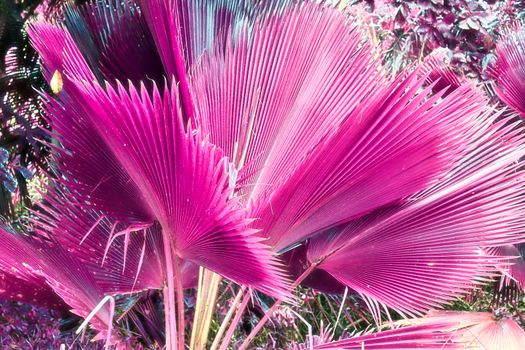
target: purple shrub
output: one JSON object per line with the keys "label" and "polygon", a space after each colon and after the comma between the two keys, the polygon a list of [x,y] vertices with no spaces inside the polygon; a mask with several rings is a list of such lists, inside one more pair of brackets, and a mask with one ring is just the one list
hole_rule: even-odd
{"label": "purple shrub", "polygon": [[0,305],[0,346],[4,349],[14,349],[18,348],[23,349],[36,349],[59,348],[62,342],[59,329],[61,316],[59,313],[38,307],[10,302],[1,301]]}
{"label": "purple shrub", "polygon": [[393,1],[371,1],[375,5],[366,7],[369,11],[373,9],[372,13],[368,16],[369,25],[376,25],[380,27],[378,34],[385,52],[386,63],[389,68],[395,72],[401,71],[405,66],[416,60],[420,60],[437,49],[443,49],[447,54],[450,65],[465,75],[479,79],[486,79],[485,69],[491,58],[499,36],[504,34],[503,30],[507,24],[521,20],[525,6],[522,1],[471,1],[467,0],[437,1],[425,0]]}

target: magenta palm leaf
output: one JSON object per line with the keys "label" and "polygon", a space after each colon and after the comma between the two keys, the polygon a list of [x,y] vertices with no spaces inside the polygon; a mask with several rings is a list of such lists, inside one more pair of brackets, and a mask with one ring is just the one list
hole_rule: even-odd
{"label": "magenta palm leaf", "polygon": [[[266,16],[256,17],[254,27],[259,28],[248,34],[251,25],[245,24],[209,52],[204,54],[192,75],[192,94],[199,97],[196,101],[196,122],[209,137],[211,141],[221,147],[238,170],[242,169],[238,182],[242,192],[247,194],[246,202],[274,187],[279,180],[287,177],[298,164],[345,115],[345,111],[355,107],[361,96],[366,94],[369,81],[376,79],[379,75],[367,59],[367,52],[356,52],[359,39],[357,32],[337,11],[306,3],[303,10],[298,5],[285,9],[281,15],[271,13]],[[332,41],[335,36],[343,40],[338,46]]]}
{"label": "magenta palm leaf", "polygon": [[129,91],[118,83],[113,87],[108,84],[103,88],[96,83],[97,78],[88,59],[81,54],[70,34],[61,28],[39,23],[33,27],[32,35],[49,71],[58,70],[64,77],[64,88],[59,97],[59,102],[51,101],[46,105],[50,113],[50,123],[63,140],[67,152],[58,152],[57,157],[68,176],[61,182],[85,198],[80,202],[101,210],[104,215],[124,226],[116,233],[129,236],[129,231],[146,229],[158,221],[162,227],[164,237],[172,240],[177,254],[180,258],[205,266],[237,281],[253,285],[269,292],[282,288],[282,276],[268,250],[248,226],[250,222],[232,197],[231,178],[227,161],[220,150],[205,140],[199,132],[186,131],[182,120],[186,119],[175,83],[170,86],[165,85],[161,91],[153,84],[152,88],[130,86]]}
{"label": "magenta palm leaf", "polygon": [[[19,300],[35,303],[63,311],[69,309],[74,313],[85,318],[92,312],[107,295],[135,292],[147,289],[161,289],[164,279],[161,231],[156,225],[144,231],[144,235],[132,235],[126,248],[124,238],[116,240],[106,252],[103,248],[117,226],[93,210],[87,210],[63,193],[50,189],[50,195],[46,197],[46,204],[41,204],[41,210],[35,213],[37,216],[33,221],[36,233],[33,237],[18,235],[8,230],[1,230],[0,240],[4,254],[0,260],[0,267],[13,284],[1,295],[2,299]],[[114,311],[109,303],[103,305],[90,320],[91,325],[99,332],[98,339],[118,340],[117,334],[107,334],[113,326],[112,316]],[[193,287],[195,270],[184,263],[182,272],[183,286]],[[60,302],[60,297],[67,305]],[[89,235],[84,237],[90,231]]]}
{"label": "magenta palm leaf", "polygon": [[421,70],[424,75],[428,84],[433,84],[433,91],[437,93],[443,90],[446,91],[444,95],[448,94],[465,84],[471,84],[461,75],[455,72],[446,62],[446,54],[439,52],[438,53],[429,55],[427,57],[422,65]]}
{"label": "magenta palm leaf", "polygon": [[[67,91],[71,83],[69,79],[63,78],[64,89],[61,93],[61,102],[47,96],[48,102],[45,106],[49,116],[49,122],[59,137],[65,149],[56,151],[56,161],[59,168],[64,174],[64,183],[72,190],[82,196],[84,200],[88,199],[92,206],[105,211],[113,218],[133,223],[151,223],[153,219],[141,201],[138,190],[130,180],[128,175],[119,166],[113,154],[108,150],[91,121],[83,115],[82,107],[73,102]],[[91,70],[76,47],[71,35],[62,28],[44,23],[36,23],[31,27],[29,32],[36,48],[42,56],[44,71],[49,81],[56,71],[61,72],[68,63],[65,58],[67,49],[72,62],[72,69],[84,79],[91,81],[95,79]]]}
{"label": "magenta palm leaf", "polygon": [[517,161],[523,155],[523,139],[515,125],[503,121],[487,127],[472,140],[472,150],[450,173],[446,179],[412,198],[405,205],[377,212],[354,221],[342,229],[319,235],[310,241],[308,257],[311,262],[320,261],[320,267],[351,288],[364,295],[402,312],[422,312],[454,298],[471,287],[475,279],[492,275],[495,271],[489,267],[499,261],[484,253],[481,247],[502,245],[522,240],[523,221],[520,179],[524,176]]}
{"label": "magenta palm leaf", "polygon": [[[292,6],[279,13],[256,19],[254,32],[240,31],[203,58],[192,77],[193,94],[200,97],[196,102],[196,122],[215,144],[219,145],[239,169],[239,187],[252,207],[251,215],[257,218],[255,225],[276,250],[281,250],[319,231],[344,222],[424,188],[439,178],[462,153],[468,133],[462,133],[464,129],[475,131],[476,119],[486,105],[483,96],[466,88],[447,98],[445,103],[437,103],[439,95],[429,98],[429,90],[419,91],[423,83],[413,75],[388,83],[367,46],[359,47],[361,37],[342,14],[334,9],[308,3],[300,6]],[[333,37],[341,41],[335,44]]]}
{"label": "magenta palm leaf", "polygon": [[64,22],[66,27],[97,77],[110,81],[119,80],[130,80],[136,83],[143,81],[147,78],[161,83],[166,74],[157,51],[153,37],[148,28],[144,14],[133,0],[118,1],[96,0],[76,8],[68,7],[65,14]]}
{"label": "magenta palm leaf", "polygon": [[508,278],[509,277],[517,282],[517,285],[523,290],[525,286],[525,243],[521,243],[516,245],[508,245],[495,247],[487,249],[488,252],[496,256],[506,257],[510,257],[509,262],[511,265],[504,270],[502,278],[504,283],[509,283]]}
{"label": "magenta palm leaf", "polygon": [[155,86],[151,98],[143,86],[139,92],[131,85],[128,93],[121,84],[115,89],[106,85],[107,92],[97,85],[79,85],[75,94],[86,110],[86,115],[93,115],[93,123],[99,127],[99,132],[131,179],[140,190],[141,195],[151,214],[169,235],[175,244],[175,250],[179,257],[212,269],[238,282],[244,282],[269,292],[280,286],[279,269],[260,240],[248,226],[250,222],[240,208],[233,195],[228,164],[221,150],[203,139],[199,132],[186,133],[179,113],[180,107],[175,86],[165,86],[162,94]]}
{"label": "magenta palm leaf", "polygon": [[451,341],[462,343],[462,349],[473,349],[496,350],[502,349],[515,350],[522,349],[525,342],[525,332],[509,313],[503,310],[497,310],[494,314],[487,312],[438,311],[434,311],[422,318],[418,319],[399,321],[399,324],[417,326],[427,326],[434,327],[445,322],[451,325],[445,330],[448,331]]}
{"label": "magenta palm leaf", "polygon": [[[94,274],[85,267],[83,263],[58,244],[42,241],[37,238],[33,238],[12,233],[5,229],[0,229],[0,245],[3,253],[0,259],[0,266],[7,271],[11,271],[14,276],[24,279],[28,277],[34,280],[40,278],[45,281],[62,300],[68,305],[72,312],[82,317],[87,317],[92,310],[99,304],[104,297],[104,293],[97,283]],[[109,304],[104,304],[89,322],[99,333],[100,339],[112,339],[112,335],[107,333],[112,329],[112,310]],[[21,289],[20,293],[26,291]],[[44,285],[40,285],[42,289]]]}
{"label": "magenta palm leaf", "polygon": [[485,312],[433,311],[423,318],[406,320],[394,323],[395,327],[403,326],[403,327],[377,333],[371,333],[331,342],[315,346],[314,349],[357,349],[382,349],[386,350],[409,349],[473,349],[496,350],[504,349],[515,350],[522,349],[525,339],[525,331],[508,315],[495,315]]}
{"label": "magenta palm leaf", "polygon": [[[23,266],[19,261],[14,259],[17,253],[18,245],[12,246],[2,238],[2,249],[4,256],[0,261],[0,299],[5,300],[14,300],[46,307],[57,310],[64,311],[68,309],[64,303],[45,282],[45,279],[32,273]],[[1,237],[8,235],[15,235],[12,231],[5,227],[0,227],[0,233]]]}
{"label": "magenta palm leaf", "polygon": [[417,325],[389,330],[376,333],[369,333],[314,346],[314,350],[360,350],[364,349],[377,350],[430,349],[434,350],[447,349],[463,349],[461,342],[452,339],[449,329],[455,325],[455,322],[444,319],[439,322],[421,325]]}
{"label": "magenta palm leaf", "polygon": [[63,192],[57,189],[49,189],[48,195],[44,197],[45,204],[40,204],[40,210],[36,213],[37,217],[33,222],[34,229],[41,235],[47,234],[61,246],[77,259],[83,263],[86,268],[94,274],[97,284],[105,294],[113,294],[135,292],[147,289],[160,289],[165,277],[162,266],[164,262],[161,231],[158,225],[154,225],[134,234],[130,235],[128,243],[124,237],[112,239],[116,233],[125,229],[127,224],[113,221],[94,210],[85,208],[65,191]]}
{"label": "magenta palm leaf", "polygon": [[[179,55],[183,56],[186,69],[190,71],[196,63],[206,51],[212,49],[216,44],[224,41],[228,36],[241,29],[247,24],[253,25],[254,21],[259,17],[280,11],[290,4],[290,0],[269,1],[233,0],[179,0],[157,1],[139,0],[140,7],[144,10],[146,19],[150,29],[156,39],[158,50],[166,67],[170,74],[174,73],[177,60],[180,60]],[[180,50],[176,50],[172,44],[176,35],[179,36],[177,44]]]}
{"label": "magenta palm leaf", "polygon": [[525,117],[525,86],[524,82],[525,76],[525,32],[523,28],[517,28],[516,31],[507,33],[498,44],[496,52],[497,58],[495,63],[488,71],[495,83],[495,90],[499,98],[523,117]]}

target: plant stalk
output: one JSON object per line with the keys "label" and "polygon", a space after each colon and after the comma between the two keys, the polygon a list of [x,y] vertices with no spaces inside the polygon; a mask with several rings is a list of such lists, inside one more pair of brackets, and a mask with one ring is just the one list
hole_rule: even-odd
{"label": "plant stalk", "polygon": [[184,350],[185,346],[185,325],[184,294],[182,282],[182,278],[179,261],[179,257],[175,256],[175,261],[176,287],[177,302],[178,334],[178,350]]}
{"label": "plant stalk", "polygon": [[210,348],[210,350],[216,350],[223,335],[228,325],[230,320],[234,313],[239,307],[239,303],[247,287],[242,286],[236,295],[234,300],[225,317],[221,323],[221,325],[218,331]]}
{"label": "plant stalk", "polygon": [[[245,293],[242,302],[237,309],[237,310],[236,314],[229,328],[228,327],[228,331],[223,339],[221,346],[219,350],[226,350],[241,318],[251,298],[251,293],[248,291],[249,292]],[[244,286],[243,289],[245,288]]]}
{"label": "plant stalk", "polygon": [[190,343],[190,350],[204,350],[207,343],[211,320],[215,306],[218,292],[218,288],[221,278],[219,275],[212,272],[201,267],[199,271],[199,279],[196,302],[195,312]]}
{"label": "plant stalk", "polygon": [[[245,350],[256,335],[262,329],[273,313],[277,308],[284,300],[283,298],[279,298],[265,314],[261,320],[260,320],[256,326],[250,333],[241,345],[238,350]],[[318,266],[320,262],[316,261],[309,266],[290,286],[290,291],[292,291]]]}
{"label": "plant stalk", "polygon": [[171,244],[171,239],[167,233],[163,233],[163,245],[166,263],[166,282],[164,288],[164,302],[165,324],[166,350],[177,350],[177,335],[176,316],[175,289],[174,281],[175,282],[174,266],[173,261],[173,252]]}

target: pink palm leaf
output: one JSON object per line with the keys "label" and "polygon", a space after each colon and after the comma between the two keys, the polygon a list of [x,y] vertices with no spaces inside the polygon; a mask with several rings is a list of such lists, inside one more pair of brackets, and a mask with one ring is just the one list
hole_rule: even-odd
{"label": "pink palm leaf", "polygon": [[6,242],[2,237],[2,245],[3,257],[0,261],[0,299],[5,300],[14,300],[46,307],[57,310],[64,311],[68,309],[64,303],[45,282],[45,279],[41,276],[37,276],[27,269],[20,261],[25,259],[14,259],[19,254],[17,258],[24,257],[25,249],[17,252],[18,246],[13,247],[9,242],[16,240],[15,233],[6,227],[0,226],[0,236],[3,237],[9,235],[14,235]]}
{"label": "pink palm leaf", "polygon": [[[446,173],[454,160],[461,156],[469,134],[462,131],[466,129],[475,132],[476,118],[486,106],[484,97],[465,87],[439,104],[440,95],[429,98],[429,90],[417,93],[423,83],[413,75],[387,83],[368,46],[360,47],[361,37],[342,14],[334,9],[308,3],[300,6],[292,6],[277,14],[272,14],[255,20],[255,31],[241,30],[202,59],[192,77],[193,95],[200,97],[196,102],[196,122],[216,145],[221,147],[239,169],[239,187],[252,205],[251,215],[259,220],[254,224],[278,251],[304,239],[319,231],[352,219],[367,212],[421,190]],[[469,96],[467,104],[464,94]]]}
{"label": "pink palm leaf", "polygon": [[452,324],[445,330],[448,331],[452,340],[459,342],[464,346],[460,348],[474,349],[495,350],[503,349],[514,350],[523,349],[523,344],[525,344],[525,332],[513,318],[509,314],[501,310],[494,314],[487,312],[436,311],[431,312],[423,318],[403,321],[399,321],[399,324],[417,326],[436,326],[445,322]]}
{"label": "pink palm leaf", "polygon": [[456,73],[450,66],[446,64],[446,57],[444,53],[439,52],[428,56],[427,57],[422,65],[421,71],[426,75],[426,80],[428,84],[434,83],[433,90],[436,93],[446,89],[445,96],[464,84],[468,84],[468,81],[460,73]]}
{"label": "pink palm leaf", "polygon": [[[403,198],[432,184],[433,180],[445,175],[464,155],[481,142],[479,138],[496,117],[482,113],[487,108],[485,98],[473,88],[465,86],[441,99],[444,91],[431,98],[428,90],[419,91],[422,82],[411,75],[391,83],[385,82],[375,70],[371,56],[364,47],[349,60],[342,60],[345,50],[354,51],[360,38],[347,27],[343,17],[327,9],[317,23],[307,17],[318,10],[304,6],[301,10],[293,9],[255,25],[260,29],[247,38],[228,41],[224,53],[220,49],[204,58],[194,77],[197,95],[205,97],[197,102],[197,120],[213,141],[221,146],[238,163],[251,167],[247,184],[256,183],[246,191],[248,197],[257,202],[253,215],[259,218],[254,224],[277,250],[284,249],[323,230],[352,220],[381,206]],[[424,231],[416,225],[408,232],[401,227],[390,234],[398,234],[398,241],[386,239],[387,229],[353,240],[343,235],[339,244],[348,244],[348,249],[341,250],[321,265],[340,281],[363,294],[404,312],[424,311],[449,300],[464,292],[478,276],[490,274],[493,259],[479,256],[479,244],[495,244],[522,239],[517,229],[499,231],[508,222],[519,222],[517,216],[503,218],[494,230],[501,236],[497,239],[475,230],[480,216],[488,223],[493,219],[492,208],[501,199],[492,193],[478,200],[486,203],[485,213],[475,215],[455,232],[451,222],[450,231],[460,237],[469,227],[473,232],[463,241],[442,241],[439,237],[424,239]],[[305,41],[306,45],[330,45],[334,36],[351,43],[323,50],[323,65],[303,62],[316,62],[311,50],[305,48],[305,58],[300,57],[304,43],[293,36],[304,32],[316,36]],[[343,61],[348,71],[340,71],[326,88],[307,89],[314,84],[294,75],[309,70],[311,78],[322,66],[323,72],[338,69]],[[400,244],[409,252],[416,247],[419,238],[422,252],[409,261],[393,254]],[[497,141],[486,157],[487,165],[503,145],[503,140],[511,127],[493,136]],[[282,45],[295,50],[293,58],[279,57]],[[340,97],[332,104],[321,105],[323,94]],[[501,164],[507,166],[517,159],[523,150],[520,148]],[[513,180],[501,173],[501,181],[513,191]],[[441,254],[443,262],[435,267],[432,259]],[[330,243],[325,235],[317,239],[322,243]],[[428,268],[434,269],[435,277],[428,275]],[[346,109],[337,109],[339,101]],[[517,140],[509,149],[520,145]],[[456,203],[450,198],[450,209]],[[477,157],[484,149],[470,156]],[[504,208],[513,208],[514,201]],[[451,262],[460,259],[457,267]]]}
{"label": "pink palm leaf", "polygon": [[[64,302],[70,307],[72,312],[82,317],[87,317],[92,310],[103,300],[104,296],[103,290],[97,285],[95,275],[85,267],[83,263],[58,244],[42,241],[36,238],[15,234],[5,229],[0,229],[0,244],[2,248],[2,255],[0,259],[0,266],[7,271],[11,271],[14,276],[24,279],[28,276],[33,279],[42,278]],[[93,327],[100,332],[97,339],[103,339],[114,340],[112,333],[112,317],[113,311],[109,304],[104,304],[90,321]]]}
{"label": "pink palm leaf", "polygon": [[525,285],[525,244],[522,243],[514,245],[509,245],[487,248],[486,251],[491,255],[508,258],[508,264],[511,266],[502,266],[501,273],[501,277],[499,283],[495,287],[493,301],[499,301],[515,303],[520,296],[520,291],[524,289]]}
{"label": "pink palm leaf", "polygon": [[85,208],[66,191],[62,192],[57,189],[49,189],[33,221],[33,228],[41,235],[47,235],[77,259],[96,276],[96,284],[107,294],[114,294],[135,292],[147,289],[160,289],[165,278],[162,266],[164,262],[161,231],[158,225],[153,225],[129,236],[128,241],[123,237],[111,239],[116,233],[125,229],[125,223],[114,222],[97,211]]}
{"label": "pink palm leaf", "polygon": [[484,253],[480,248],[507,244],[522,240],[523,224],[521,190],[522,170],[517,162],[523,153],[523,139],[515,125],[503,121],[489,127],[472,140],[473,150],[453,170],[447,179],[413,198],[400,208],[388,209],[357,220],[340,230],[315,237],[310,243],[308,257],[311,262],[319,261],[319,267],[360,293],[402,312],[422,312],[454,298],[472,286],[471,282],[481,277],[491,276],[495,271],[489,267],[500,261]]}
{"label": "pink palm leaf", "polygon": [[174,242],[174,248],[179,257],[209,268],[237,281],[252,285],[273,294],[280,288],[280,271],[258,236],[252,235],[255,231],[247,228],[250,221],[245,216],[232,195],[228,165],[220,150],[202,138],[199,132],[186,133],[179,114],[180,107],[175,86],[165,86],[162,95],[155,86],[152,96],[142,87],[140,92],[131,85],[128,93],[121,84],[115,89],[106,85],[107,92],[97,85],[83,85],[79,83],[76,95],[86,110],[86,114],[93,116],[95,125],[101,126],[98,131],[141,192],[142,197],[152,215]]}
{"label": "pink palm leaf", "polygon": [[[239,188],[257,220],[253,224],[277,251],[283,251],[323,231],[352,222],[343,234],[323,235],[312,242],[323,247],[312,247],[310,262],[322,261],[320,267],[359,293],[403,312],[421,312],[455,298],[481,278],[492,275],[496,259],[480,254],[480,247],[521,241],[522,222],[515,208],[521,199],[508,195],[519,190],[521,175],[515,163],[523,153],[523,145],[515,124],[505,126],[503,122],[491,127],[499,115],[489,109],[485,95],[468,84],[432,94],[435,84],[423,89],[425,81],[435,79],[419,72],[402,76],[390,82],[384,78],[368,47],[360,44],[361,38],[337,10],[308,3],[254,19],[255,31],[240,30],[204,55],[192,74],[190,86],[196,99],[196,122],[216,145],[221,147],[239,170]],[[391,203],[402,203],[421,190],[419,195],[409,199],[407,204],[375,221],[363,216]],[[442,220],[444,226],[432,231],[430,222]],[[413,254],[413,261],[402,258],[402,252]],[[470,202],[464,197],[472,192]]]}
{"label": "pink palm leaf", "polygon": [[458,341],[453,339],[448,330],[456,323],[445,318],[439,322],[421,325],[417,325],[378,332],[379,333],[369,333],[314,346],[314,350],[334,350],[338,349],[343,350],[360,350],[364,349],[375,350],[432,349],[432,350],[449,349],[462,349],[463,345]]}
{"label": "pink palm leaf", "polygon": [[[96,78],[88,62],[78,49],[71,35],[62,28],[40,23],[33,27],[32,36],[49,72],[57,69],[64,75],[64,87],[58,102],[47,102],[51,125],[59,133],[67,152],[56,152],[67,177],[61,182],[86,199],[80,202],[101,210],[103,215],[132,227],[147,228],[157,221],[162,225],[164,238],[173,241],[176,253],[179,257],[205,266],[237,281],[252,284],[262,290],[275,293],[282,288],[283,279],[275,262],[266,248],[247,226],[249,221],[232,198],[229,172],[221,151],[203,139],[198,132],[185,131],[176,85],[164,86],[162,93],[154,85],[151,92],[143,86],[138,90],[131,85],[129,92],[121,85],[106,86],[107,92],[95,82]],[[124,233],[127,241],[130,232],[125,229],[118,233]]]}
{"label": "pink palm leaf", "polygon": [[488,71],[490,75],[495,82],[495,91],[499,98],[523,117],[525,117],[525,85],[524,81],[525,77],[525,31],[521,28],[517,28],[515,31],[509,30],[498,44],[496,51],[497,58],[495,63]]}

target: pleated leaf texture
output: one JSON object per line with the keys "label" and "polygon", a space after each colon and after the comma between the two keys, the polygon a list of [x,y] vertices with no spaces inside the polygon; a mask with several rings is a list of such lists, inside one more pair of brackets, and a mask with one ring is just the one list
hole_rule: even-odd
{"label": "pleated leaf texture", "polygon": [[[2,250],[26,252],[0,256],[0,266],[5,274],[32,292],[44,281],[82,318],[89,314],[105,296],[161,288],[170,275],[172,253],[186,287],[193,287],[197,265],[205,267],[235,281],[277,297],[287,297],[288,276],[298,270],[293,259],[282,263],[277,256],[300,249],[308,264],[338,285],[346,286],[366,300],[377,319],[387,306],[407,315],[421,314],[452,300],[497,272],[510,258],[490,255],[484,249],[524,242],[523,168],[518,163],[525,150],[519,122],[503,119],[474,85],[457,80],[458,87],[439,86],[426,67],[416,67],[391,80],[351,19],[330,5],[311,1],[285,2],[157,0],[125,1],[100,0],[78,8],[68,7],[63,23],[36,22],[28,30],[41,59],[45,78],[61,80],[55,96],[43,94],[52,136],[61,144],[53,143],[56,176],[34,216],[31,236],[14,234],[7,228],[1,231]],[[105,308],[91,322],[100,331],[111,330],[112,310]],[[419,334],[429,335],[424,325],[407,335],[407,345]],[[69,268],[57,264],[61,256],[72,261]],[[442,339],[429,339],[429,348],[439,345]],[[68,271],[78,265],[79,275]]]}
{"label": "pleated leaf texture", "polygon": [[501,114],[489,106],[483,93],[470,83],[443,88],[436,93],[426,65],[391,81],[387,79],[359,34],[344,15],[318,5],[304,4],[255,21],[253,32],[241,31],[232,39],[203,55],[202,63],[195,68],[190,86],[196,99],[195,119],[212,141],[225,150],[239,168],[239,189],[255,221],[253,225],[277,252],[291,252],[301,243],[308,244],[307,263],[330,274],[336,280],[328,282],[325,275],[318,275],[325,285],[343,284],[365,297],[378,319],[382,304],[408,315],[419,314],[456,298],[478,283],[492,276],[499,261],[481,248],[523,241],[522,192],[523,173],[518,161],[523,154],[523,141],[519,122],[497,121]]}
{"label": "pleated leaf texture", "polygon": [[461,344],[463,349],[488,350],[495,350],[504,349],[515,350],[522,349],[525,342],[525,332],[511,315],[505,311],[497,310],[493,313],[487,312],[441,311],[434,310],[423,318],[406,320],[395,322],[399,325],[409,325],[409,327],[398,329],[400,330],[405,329],[409,330],[413,327],[433,327],[441,328],[433,335],[438,336],[440,332],[451,332],[452,336],[449,335],[449,342]]}
{"label": "pleated leaf texture", "polygon": [[522,117],[525,117],[525,87],[523,83],[525,76],[525,30],[521,25],[508,27],[498,44],[496,50],[496,60],[488,68],[488,72],[494,82],[495,91],[498,97]]}
{"label": "pleated leaf texture", "polygon": [[504,349],[515,350],[522,349],[525,341],[525,332],[513,318],[504,314],[497,315],[487,312],[443,311],[434,310],[422,318],[410,319],[394,322],[393,329],[382,331],[378,333],[369,333],[361,334],[345,339],[314,345],[313,349],[357,349],[420,349],[461,349],[484,350],[497,350]]}
{"label": "pleated leaf texture", "polygon": [[449,332],[456,323],[445,320],[440,321],[427,324],[410,326],[373,333],[366,333],[343,339],[312,346],[316,350],[360,350],[364,348],[372,350],[399,350],[408,349],[412,350],[417,349],[437,350],[444,349],[461,349],[464,344],[459,341],[451,340]]}
{"label": "pleated leaf texture", "polygon": [[[487,72],[493,83],[494,90],[497,96],[513,111],[523,118],[525,117],[525,87],[523,83],[525,76],[525,30],[522,23],[513,23],[503,30],[503,34],[497,44],[495,60],[488,65]],[[509,278],[515,281],[519,289],[523,290],[525,281],[524,243],[515,245],[511,245],[503,247],[495,247],[488,250],[491,254],[498,256],[509,256],[518,257],[513,259],[513,264],[506,273],[506,283],[508,286]]]}

